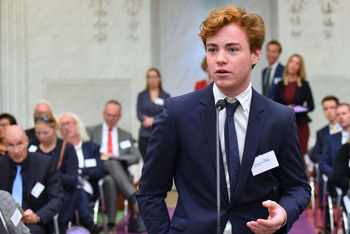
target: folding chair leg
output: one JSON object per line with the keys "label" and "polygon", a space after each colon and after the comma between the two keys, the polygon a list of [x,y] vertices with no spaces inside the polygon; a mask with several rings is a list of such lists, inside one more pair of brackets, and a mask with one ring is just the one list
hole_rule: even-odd
{"label": "folding chair leg", "polygon": [[333,209],[333,205],[331,197],[328,194],[327,198],[328,202],[329,216],[330,225],[331,233],[334,233],[334,219],[333,214],[334,216]]}
{"label": "folding chair leg", "polygon": [[124,233],[128,234],[126,233],[128,233],[128,200],[126,199],[124,199]]}
{"label": "folding chair leg", "polygon": [[100,199],[96,199],[96,202],[95,200],[93,211],[94,211],[93,220],[93,221],[96,226],[98,217],[98,212],[100,201]]}

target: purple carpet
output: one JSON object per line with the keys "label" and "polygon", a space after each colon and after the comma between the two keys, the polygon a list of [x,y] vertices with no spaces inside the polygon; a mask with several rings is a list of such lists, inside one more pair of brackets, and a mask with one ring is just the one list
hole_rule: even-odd
{"label": "purple carpet", "polygon": [[290,234],[314,234],[315,232],[314,228],[312,226],[309,221],[307,217],[306,212],[303,212],[300,216],[298,220],[295,222],[292,228],[289,233]]}
{"label": "purple carpet", "polygon": [[[303,212],[300,216],[299,218],[294,224],[292,228],[289,233],[290,234],[315,234],[315,232],[313,228],[309,222],[305,212]],[[135,234],[137,233],[125,232],[124,227],[124,219],[122,219],[119,223],[117,227],[117,230],[118,234],[124,234],[128,233],[131,234]],[[174,212],[174,208],[168,208],[169,214],[171,218]],[[148,234],[145,232],[141,234]]]}

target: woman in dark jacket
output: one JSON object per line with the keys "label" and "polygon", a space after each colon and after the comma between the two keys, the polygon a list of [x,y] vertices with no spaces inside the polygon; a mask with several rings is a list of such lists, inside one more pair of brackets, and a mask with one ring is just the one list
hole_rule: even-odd
{"label": "woman in dark jacket", "polygon": [[[57,168],[59,177],[62,182],[64,190],[64,203],[60,213],[59,214],[60,232],[64,230],[70,220],[73,218],[75,210],[77,207],[77,201],[79,198],[79,192],[77,188],[78,182],[78,161],[74,146],[69,143],[64,141],[56,136],[56,133],[58,129],[58,124],[54,116],[50,113],[44,113],[35,119],[35,132],[37,139],[32,139],[29,143],[28,151],[33,152],[38,152],[50,156],[54,158],[56,168]],[[62,150],[62,156],[60,155]]]}
{"label": "woman in dark jacket", "polygon": [[139,135],[139,149],[141,154],[144,159],[147,147],[149,139],[152,133],[152,124],[155,118],[162,112],[164,107],[165,101],[170,95],[163,90],[161,76],[159,70],[155,68],[151,68],[147,71],[146,76],[147,84],[145,90],[139,93],[137,101],[137,116],[141,124]]}
{"label": "woman in dark jacket", "polygon": [[283,76],[281,81],[277,84],[275,96],[275,101],[280,103],[291,107],[295,109],[296,115],[296,122],[299,129],[299,139],[303,157],[307,152],[307,146],[310,132],[308,124],[311,120],[307,114],[314,109],[314,103],[312,93],[309,84],[306,80],[306,75],[305,70],[304,61],[301,55],[297,54],[293,54],[289,59],[287,64],[284,70]]}

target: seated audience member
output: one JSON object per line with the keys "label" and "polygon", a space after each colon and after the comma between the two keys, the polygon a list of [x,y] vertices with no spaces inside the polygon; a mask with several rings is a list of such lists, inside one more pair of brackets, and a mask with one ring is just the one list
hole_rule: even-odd
{"label": "seated audience member", "polygon": [[137,105],[137,117],[141,124],[139,132],[139,139],[138,144],[141,155],[144,158],[149,140],[153,129],[152,126],[154,119],[163,111],[165,101],[170,95],[163,90],[162,85],[162,79],[159,70],[155,68],[150,68],[147,72],[146,78],[147,82],[146,88],[138,94]]}
{"label": "seated audience member", "polygon": [[138,206],[136,199],[136,188],[131,183],[128,175],[124,167],[123,162],[124,162],[128,165],[139,162],[141,156],[139,150],[134,146],[132,134],[116,126],[121,117],[121,104],[115,100],[111,100],[106,103],[103,113],[104,122],[96,126],[86,128],[92,141],[101,146],[100,150],[105,170],[107,174],[104,179],[104,187],[106,203],[106,207],[108,216],[108,228],[110,233],[115,233],[115,226],[116,214],[118,206],[118,197],[119,193],[129,200],[132,214],[129,223],[129,232],[142,232],[146,231],[143,221],[139,213]]}
{"label": "seated audience member", "polygon": [[210,84],[213,81],[209,74],[208,69],[207,61],[207,57],[205,56],[203,59],[202,64],[201,62],[201,67],[204,72],[206,72],[208,77],[204,79],[197,82],[196,82],[194,90],[195,90],[195,91],[203,88]]}
{"label": "seated audience member", "polygon": [[[100,159],[99,145],[91,142],[86,130],[79,117],[75,113],[66,112],[61,115],[60,120],[60,131],[58,132],[58,136],[62,136],[66,141],[74,145],[78,159],[79,173],[79,179],[82,186],[81,193],[82,198],[79,202],[78,208],[79,214],[82,224],[93,233],[102,231],[102,226],[95,226],[94,229],[88,226],[92,223],[89,207],[87,203],[92,200],[92,198],[96,199],[99,193],[98,186],[98,181],[103,178],[105,174],[103,165]],[[84,225],[84,221],[89,220],[88,224]],[[92,187],[92,191],[88,190]]]}
{"label": "seated audience member", "polygon": [[0,182],[0,189],[10,192],[16,201],[24,210],[22,220],[30,230],[32,234],[48,233],[53,230],[52,221],[53,217],[60,211],[63,204],[63,192],[62,185],[56,171],[55,162],[49,157],[36,153],[28,152],[28,138],[21,127],[14,125],[8,127],[5,134],[5,143],[9,154],[0,158],[0,169],[1,173]]}
{"label": "seated audience member", "polygon": [[59,218],[60,232],[64,233],[69,221],[73,218],[77,206],[77,202],[80,198],[78,188],[77,190],[78,180],[78,160],[73,145],[57,137],[56,133],[58,125],[54,116],[50,113],[44,113],[35,118],[35,132],[38,139],[31,139],[28,150],[31,152],[36,152],[50,156],[54,160],[56,169],[57,169],[59,178],[61,179],[64,191],[64,204],[60,212]]}
{"label": "seated audience member", "polygon": [[[51,105],[46,101],[41,101],[37,103],[34,109],[33,118],[34,123],[36,121],[34,120],[42,114],[45,113],[52,113]],[[25,130],[26,135],[28,136],[29,140],[33,139],[37,139],[36,136],[34,127],[29,129]]]}
{"label": "seated audience member", "polygon": [[322,128],[317,131],[316,136],[317,134],[316,142],[315,146],[312,149],[310,155],[311,160],[315,163],[319,161],[319,160],[322,155],[322,151],[325,139],[327,136],[332,135],[341,131],[342,131],[342,127],[337,123],[336,114],[336,109],[339,102],[338,98],[334,96],[327,96],[323,98],[322,103],[323,111],[324,115],[328,121],[328,124]]}
{"label": "seated audience member", "polygon": [[342,144],[345,144],[349,140],[350,126],[350,107],[348,103],[340,103],[337,108],[336,111],[337,120],[341,127],[342,127],[342,131],[332,135],[326,136],[325,143],[322,150],[322,156],[319,161],[320,172],[325,174],[330,179],[332,179],[333,173],[333,167],[335,158],[338,151]]}
{"label": "seated audience member", "polygon": [[19,222],[16,226],[11,220],[12,215],[15,213],[17,208],[16,203],[12,196],[9,192],[2,190],[0,190],[0,219],[1,217],[0,224],[0,232],[1,234],[10,233],[17,233],[26,234],[30,233],[30,231],[21,220]]}
{"label": "seated audience member", "polygon": [[4,137],[6,128],[10,125],[16,125],[17,123],[15,118],[11,115],[7,113],[3,113],[1,114],[0,115],[0,156],[4,156],[7,151],[6,146],[4,142]]}
{"label": "seated audience member", "polygon": [[348,141],[348,142],[342,145],[339,149],[337,153],[334,161],[333,170],[333,176],[332,180],[334,185],[342,189],[344,195],[347,194],[349,195],[347,191],[349,190],[350,182],[350,168],[349,164],[350,160],[350,141]]}

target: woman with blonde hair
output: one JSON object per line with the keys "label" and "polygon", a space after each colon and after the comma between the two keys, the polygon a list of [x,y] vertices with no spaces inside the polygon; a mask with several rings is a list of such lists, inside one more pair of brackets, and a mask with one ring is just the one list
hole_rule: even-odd
{"label": "woman with blonde hair", "polygon": [[37,139],[30,139],[28,151],[33,152],[38,152],[54,158],[56,168],[60,179],[61,179],[64,190],[64,204],[59,215],[60,232],[65,233],[65,230],[69,221],[73,218],[76,207],[76,202],[79,197],[79,191],[77,190],[78,180],[78,159],[73,145],[57,137],[56,133],[58,129],[58,122],[52,113],[47,112],[41,114],[35,118],[35,132]]}
{"label": "woman with blonde hair", "polygon": [[306,80],[306,75],[304,61],[301,55],[297,54],[293,54],[289,58],[284,70],[283,76],[281,81],[277,84],[275,96],[275,101],[280,103],[291,107],[295,109],[296,115],[296,122],[299,129],[299,140],[301,147],[303,157],[307,151],[307,145],[310,132],[308,124],[311,120],[307,113],[314,109],[314,103],[312,93],[309,84]]}

